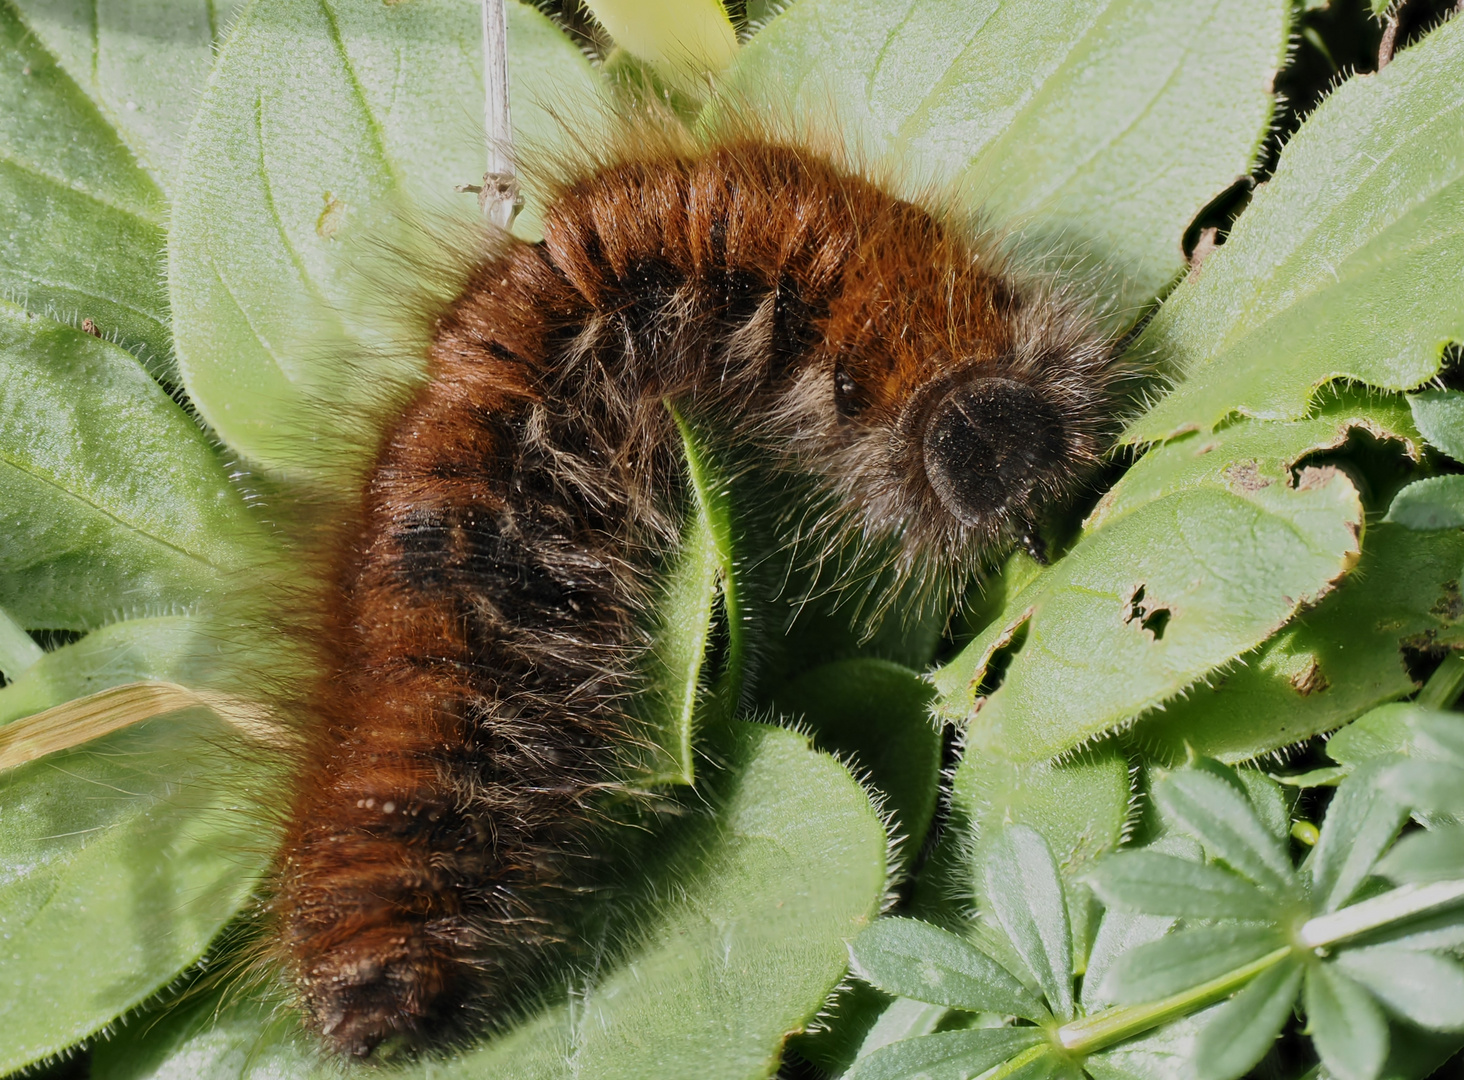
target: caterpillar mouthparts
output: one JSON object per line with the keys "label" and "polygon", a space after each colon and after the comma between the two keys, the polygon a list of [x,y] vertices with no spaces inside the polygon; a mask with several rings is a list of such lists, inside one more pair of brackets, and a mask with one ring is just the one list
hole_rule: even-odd
{"label": "caterpillar mouthparts", "polygon": [[545,898],[568,894],[594,850],[598,799],[615,781],[631,728],[625,708],[646,643],[645,610],[687,510],[678,435],[664,402],[765,453],[781,468],[813,476],[837,508],[830,527],[847,535],[894,541],[911,564],[971,569],[996,546],[1021,538],[1043,506],[1068,494],[1100,456],[1114,407],[1112,345],[1075,309],[1015,279],[970,231],[897,197],[815,153],[753,136],[695,149],[648,143],[559,180],[544,218],[542,244],[504,237],[435,322],[427,380],[389,428],[361,493],[359,523],[334,555],[318,639],[322,675],[309,695],[310,750],[300,766],[270,903],[273,945],[311,1027],[332,1050],[365,1057],[385,1038],[435,1039],[503,1006],[524,960],[560,933]]}

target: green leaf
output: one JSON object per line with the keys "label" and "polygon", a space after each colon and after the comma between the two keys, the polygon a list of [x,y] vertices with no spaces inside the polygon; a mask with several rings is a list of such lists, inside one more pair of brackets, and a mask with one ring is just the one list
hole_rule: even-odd
{"label": "green leaf", "polygon": [[[345,237],[385,236],[402,211],[437,213],[455,201],[461,217],[477,211],[453,186],[478,181],[484,170],[483,136],[472,127],[483,106],[478,7],[446,0],[328,6],[312,0],[259,0],[246,10],[226,43],[181,161],[169,248],[169,282],[179,362],[190,397],[229,446],[264,467],[329,472],[317,443],[361,445],[361,415],[375,406],[380,382],[416,374],[421,355],[370,361],[382,352],[374,314]],[[561,122],[592,132],[602,84],[581,52],[548,19],[524,3],[507,4],[515,138],[549,153],[565,137]],[[331,358],[345,352],[369,369],[344,371]],[[532,233],[536,204],[531,200],[519,229]],[[400,295],[402,282],[382,280],[374,288]]]}
{"label": "green leaf", "polygon": [[973,1080],[995,1066],[1043,1040],[1043,1032],[1038,1027],[992,1028],[945,1032],[906,1040],[883,1047],[856,1062],[853,1068],[844,1074],[849,1080]]}
{"label": "green leaf", "polygon": [[1464,768],[1448,763],[1433,761],[1408,761],[1390,767],[1381,777],[1380,784],[1393,798],[1411,808],[1441,814],[1464,815]]}
{"label": "green leaf", "polygon": [[1432,709],[1417,718],[1417,753],[1418,757],[1431,758],[1464,768],[1464,718],[1457,712]]}
{"label": "green leaf", "polygon": [[1408,485],[1398,492],[1391,504],[1384,520],[1397,523],[1407,528],[1418,530],[1456,529],[1464,525],[1464,476],[1448,475],[1422,479]]}
{"label": "green leaf", "polygon": [[47,653],[0,691],[0,725],[114,686],[141,681],[166,681],[199,688],[220,683],[219,627],[198,616],[162,616],[127,620],[98,629],[76,641]]}
{"label": "green leaf", "polygon": [[1308,966],[1303,997],[1308,1020],[1308,1030],[1325,1067],[1338,1080],[1376,1080],[1388,1052],[1388,1029],[1383,1014],[1364,989],[1338,971],[1334,965],[1325,963]]}
{"label": "green leaf", "polygon": [[1274,898],[1260,891],[1247,880],[1220,867],[1147,851],[1118,853],[1106,859],[1087,879],[1107,906],[1149,914],[1198,918],[1277,919],[1281,913]]}
{"label": "green leaf", "polygon": [[1074,974],[1072,936],[1065,893],[1051,850],[1039,832],[1025,825],[1009,825],[986,852],[984,871],[986,902],[1016,951],[1041,988],[1054,1015],[1062,1021],[1074,1016],[1072,985]]}
{"label": "green leaf", "polygon": [[[1146,915],[1111,907],[1105,910],[1093,942],[1084,974],[1081,1002],[1087,1015],[1091,1015],[1113,1002],[1099,993],[1108,969],[1124,954],[1139,946],[1160,939],[1174,927],[1177,921],[1175,917]],[[1181,858],[1196,864],[1204,857],[1198,843],[1173,832],[1160,838],[1144,850],[1152,853]]]}
{"label": "green leaf", "polygon": [[[1082,247],[1105,266],[1121,268],[1110,286],[1127,318],[1183,267],[1179,238],[1196,213],[1219,191],[1250,170],[1273,111],[1268,82],[1283,60],[1289,28],[1289,5],[1268,0],[1226,0],[1206,8],[1147,0],[1085,0],[1081,3],[952,3],[939,0],[801,0],[754,37],[726,76],[730,98],[778,116],[815,117],[839,130],[866,160],[893,162],[915,190],[937,177],[1000,230],[1027,231],[1030,242]],[[1158,171],[1140,163],[1164,161]]]}
{"label": "green leaf", "polygon": [[1136,1038],[1125,1041],[1110,1049],[1089,1055],[1084,1062],[1084,1071],[1095,1080],[1170,1080],[1194,1058],[1194,1046],[1205,1021],[1219,1006],[1213,1006],[1207,1010],[1178,1019]]}
{"label": "green leaf", "polygon": [[0,590],[0,604],[24,627],[83,629],[115,619],[118,613],[193,604],[219,586],[224,575],[248,565],[259,530],[203,433],[126,351],[77,330],[0,302]]}
{"label": "green leaf", "polygon": [[1336,955],[1335,964],[1394,1012],[1423,1028],[1445,1031],[1464,1031],[1464,968],[1456,962],[1427,953],[1384,946],[1343,950]]}
{"label": "green leaf", "polygon": [[8,1],[0,4],[0,221],[0,298],[21,303],[30,310],[79,324],[89,317],[101,333],[144,356],[156,372],[165,373],[171,349],[161,256],[165,202],[161,190],[138,166],[114,128],[24,24]]}
{"label": "green leaf", "polygon": [[1265,1056],[1291,1016],[1302,981],[1304,966],[1301,962],[1285,962],[1267,969],[1229,1000],[1210,1012],[1200,1030],[1194,1053],[1194,1066],[1197,1080],[1232,1080],[1245,1074]]}
{"label": "green leaf", "polygon": [[243,0],[169,0],[147,3],[123,0],[11,0],[28,26],[107,118],[146,172],[162,188],[168,191],[186,133],[212,67],[215,49],[244,5]]}
{"label": "green leaf", "polygon": [[1114,963],[1133,948],[1161,939],[1173,929],[1178,920],[1174,917],[1149,915],[1109,908],[1104,914],[1094,938],[1083,979],[1081,1002],[1086,1012],[1090,1015],[1114,1003],[1106,994],[1104,979]]}
{"label": "green leaf", "polygon": [[1181,762],[1189,749],[1228,761],[1244,760],[1286,747],[1336,727],[1376,707],[1412,693],[1417,687],[1403,663],[1403,648],[1431,648],[1460,641],[1460,568],[1464,563],[1464,531],[1416,532],[1391,522],[1367,526],[1360,563],[1317,605],[1234,666],[1140,721],[1132,733],[1132,742],[1163,761]]}
{"label": "green leaf", "polygon": [[[949,1008],[901,997],[894,999],[879,1015],[857,1048],[856,1058],[866,1057],[877,1049],[901,1041],[933,1033],[940,1022],[951,1014]],[[844,1063],[838,1071],[845,1072],[849,1063]]]}
{"label": "green leaf", "polygon": [[[247,902],[268,858],[260,843],[270,826],[240,808],[241,797],[252,803],[273,781],[256,748],[243,743],[206,710],[191,709],[137,724],[87,744],[24,765],[0,775],[0,863],[8,867],[0,892],[0,1071],[7,1072],[51,1055],[102,1029],[164,988],[203,954],[220,930]],[[45,660],[1,696],[21,690]],[[64,702],[70,689],[63,684],[48,705]]]}
{"label": "green leaf", "polygon": [[994,841],[1008,821],[1036,828],[1051,847],[1069,887],[1069,905],[1074,917],[1075,954],[1084,954],[1089,920],[1084,914],[1092,902],[1084,887],[1070,885],[1103,855],[1117,847],[1124,837],[1132,795],[1128,758],[1110,746],[1057,762],[1015,764],[999,756],[966,752],[954,773],[948,819],[935,848],[915,881],[914,912],[934,919],[965,918],[972,898],[984,897],[984,876],[979,872],[987,845]]}
{"label": "green leaf", "polygon": [[1279,784],[1300,789],[1334,787],[1351,773],[1347,767],[1335,766],[1315,769],[1296,774],[1272,774]]}
{"label": "green leaf", "polygon": [[[1291,465],[1310,450],[1334,443],[1355,422],[1349,417],[1328,416],[1292,425],[1240,423],[1212,437],[1179,439],[1146,455],[1099,503],[1070,552],[1010,600],[1003,614],[936,675],[940,715],[958,723],[972,716],[967,743],[978,751],[1026,759],[1059,754],[1167,700],[1276,632],[1301,606],[1316,602],[1357,558],[1362,512],[1354,487],[1335,470],[1307,468],[1294,480]],[[990,659],[1025,624],[1026,638],[996,692],[978,698]]]}
{"label": "green leaf", "polygon": [[1219,859],[1271,894],[1284,897],[1294,893],[1296,881],[1290,862],[1279,840],[1263,824],[1248,799],[1233,785],[1211,772],[1190,768],[1173,772],[1156,786],[1153,797],[1159,808],[1185,832],[1200,842],[1212,858]]}
{"label": "green leaf", "polygon": [[1009,1014],[1035,1021],[1048,1019],[1048,1012],[1015,977],[992,958],[959,937],[930,924],[908,918],[886,918],[878,921],[856,940],[851,950],[854,971],[862,978],[890,994],[974,1012]]}
{"label": "green leaf", "polygon": [[1287,943],[1279,926],[1234,924],[1184,930],[1136,948],[1120,957],[1110,968],[1099,993],[1107,999],[1120,1003],[1138,1003],[1155,1001],[1196,987],[1266,955]]}
{"label": "green leaf", "polygon": [[637,781],[648,785],[691,784],[694,778],[693,734],[700,713],[713,710],[721,721],[729,719],[742,690],[743,629],[738,618],[727,619],[728,642],[721,685],[711,697],[702,693],[703,669],[716,617],[719,594],[728,611],[736,608],[730,516],[725,487],[709,453],[689,426],[677,417],[691,495],[691,517],[682,532],[679,554],[667,574],[655,609],[658,619],[646,672],[645,690],[632,705],[643,725],[644,754]]}
{"label": "green leaf", "polygon": [[616,42],[637,57],[687,81],[705,80],[706,74],[719,72],[732,62],[738,50],[738,43],[731,21],[719,0],[586,0],[585,5]]}
{"label": "green leaf", "polygon": [[1415,423],[1427,442],[1456,460],[1464,461],[1464,393],[1450,390],[1427,390],[1409,396],[1408,401]]}
{"label": "green leaf", "polygon": [[[734,722],[715,749],[726,769],[704,769],[698,779],[701,811],[681,816],[679,826],[653,839],[656,872],[644,883],[640,918],[611,928],[598,969],[575,977],[570,998],[551,1001],[487,1042],[452,1055],[404,1064],[385,1073],[398,1080],[568,1080],[572,1077],[684,1080],[765,1076],[775,1070],[785,1035],[809,1023],[846,970],[848,942],[875,917],[883,897],[885,841],[882,827],[859,786],[844,769],[792,731]],[[291,1079],[340,1076],[339,1065],[325,1061],[286,1014],[236,995],[236,1005],[217,1016],[212,1007],[129,1026],[94,1053],[94,1075],[109,1080],[187,1075],[191,1080],[240,1080],[266,1068]]]}
{"label": "green leaf", "polygon": [[1381,1080],[1422,1080],[1440,1073],[1442,1066],[1464,1048],[1464,1038],[1457,1034],[1443,1034],[1416,1030],[1408,1031],[1408,1039],[1391,1039],[1388,1056],[1381,1073]]}
{"label": "green leaf", "polygon": [[820,666],[774,692],[773,708],[785,717],[796,718],[811,726],[817,746],[851,764],[885,799],[884,809],[891,815],[901,866],[907,866],[919,852],[933,817],[939,788],[941,734],[929,721],[927,707],[934,690],[915,672],[898,664],[875,658],[854,658]]}
{"label": "green leaf", "polygon": [[[1392,948],[1417,952],[1458,952],[1464,948],[1464,909],[1446,907],[1432,914],[1405,920],[1359,939],[1360,943],[1386,945]],[[1451,876],[1457,878],[1462,875],[1456,874]]]}
{"label": "green leaf", "polygon": [[[1241,767],[1233,769],[1233,773],[1257,814],[1273,836],[1285,843],[1290,834],[1291,820],[1290,808],[1284,790],[1280,784],[1265,773],[1256,768]],[[1215,762],[1217,769],[1228,769],[1223,763]],[[1201,757],[1197,759],[1202,764],[1212,759]]]}
{"label": "green leaf", "polygon": [[1135,355],[1167,355],[1184,382],[1128,429],[1126,442],[1156,441],[1193,428],[1209,429],[1234,412],[1271,419],[1305,415],[1318,387],[1341,377],[1395,390],[1418,386],[1438,372],[1443,344],[1464,337],[1464,306],[1453,284],[1464,271],[1464,248],[1458,243],[1460,191],[1464,189],[1464,130],[1457,121],[1464,95],[1457,73],[1464,61],[1464,25],[1454,21],[1438,28],[1375,75],[1347,80],[1323,100],[1283,149],[1277,168],[1197,278],[1178,287],[1135,345]]}
{"label": "green leaf", "polygon": [[1369,760],[1393,754],[1413,756],[1420,721],[1433,712],[1412,703],[1398,701],[1372,710],[1338,731],[1329,739],[1326,747],[1328,756],[1344,765],[1355,767]]}
{"label": "green leaf", "polygon": [[1372,871],[1377,860],[1395,839],[1408,817],[1408,808],[1380,786],[1379,779],[1388,766],[1386,758],[1362,764],[1349,778],[1340,784],[1328,808],[1310,864],[1314,910],[1317,914],[1335,911],[1349,901]]}
{"label": "green leaf", "polygon": [[1107,747],[1060,763],[1044,762],[1020,765],[967,752],[955,773],[952,794],[953,809],[968,821],[965,842],[978,841],[977,859],[981,858],[979,843],[986,838],[996,839],[1005,821],[1027,826],[1042,834],[1066,877],[1074,879],[1121,842],[1133,795],[1128,759]]}
{"label": "green leaf", "polygon": [[9,614],[0,607],[0,673],[7,682],[14,682],[16,678],[44,655],[43,650]]}
{"label": "green leaf", "polygon": [[1375,873],[1400,883],[1424,884],[1435,881],[1464,878],[1464,826],[1446,824],[1431,831],[1414,833],[1402,838],[1376,866]]}

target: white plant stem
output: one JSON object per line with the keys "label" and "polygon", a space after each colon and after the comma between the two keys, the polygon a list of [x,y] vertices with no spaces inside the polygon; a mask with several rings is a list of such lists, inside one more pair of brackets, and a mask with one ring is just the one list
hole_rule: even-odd
{"label": "white plant stem", "polygon": [[510,228],[520,202],[516,175],[512,154],[513,143],[509,99],[509,80],[504,0],[482,0],[482,22],[485,100],[484,122],[487,145],[487,168],[479,195],[480,207],[489,220],[502,229]]}
{"label": "white plant stem", "polygon": [[1408,884],[1339,911],[1307,920],[1296,933],[1295,941],[1215,979],[1159,1001],[1115,1007],[1062,1025],[1051,1032],[1051,1041],[1060,1051],[1080,1056],[1100,1050],[1230,996],[1262,971],[1304,951],[1323,947],[1464,900],[1464,880],[1450,880],[1421,886]]}
{"label": "white plant stem", "polygon": [[1464,881],[1450,880],[1424,885],[1405,885],[1338,911],[1314,918],[1303,924],[1297,935],[1297,944],[1305,948],[1320,948],[1451,903],[1464,898]]}

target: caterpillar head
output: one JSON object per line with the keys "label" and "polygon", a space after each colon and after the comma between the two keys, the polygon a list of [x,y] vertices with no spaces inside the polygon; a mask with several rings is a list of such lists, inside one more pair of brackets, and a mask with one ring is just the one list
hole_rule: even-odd
{"label": "caterpillar head", "polygon": [[913,208],[903,228],[892,228],[852,260],[825,320],[818,355],[798,389],[805,464],[808,458],[866,536],[897,538],[908,563],[968,571],[1003,544],[1033,536],[1036,522],[1046,509],[1066,499],[1098,461],[1111,428],[1115,374],[1111,344],[1077,305],[1038,287],[1024,288],[994,267],[995,260],[959,243]]}

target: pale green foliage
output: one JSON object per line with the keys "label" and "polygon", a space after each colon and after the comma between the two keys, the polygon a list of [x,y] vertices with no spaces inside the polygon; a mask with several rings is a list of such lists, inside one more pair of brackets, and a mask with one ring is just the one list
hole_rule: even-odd
{"label": "pale green foliage", "polygon": [[733,92],[780,118],[800,118],[815,131],[834,126],[869,162],[890,164],[914,191],[928,185],[950,190],[1002,229],[1025,231],[1023,243],[1061,261],[1096,262],[1112,274],[1115,305],[1128,320],[1181,270],[1183,257],[1176,239],[1204,203],[1249,168],[1274,105],[1266,82],[1281,64],[1289,19],[1288,5],[1249,0],[1197,6],[1153,0],[1093,0],[1064,4],[858,0],[801,0],[751,41],[729,74]]}
{"label": "pale green foliage", "polygon": [[[1118,925],[1122,944],[1105,962],[1096,994],[1087,996],[1094,969],[1086,973],[1081,1014],[1073,1019],[1068,928],[1051,853],[1035,831],[1008,826],[986,857],[985,874],[1003,884],[992,905],[993,924],[977,947],[942,929],[908,920],[884,919],[864,934],[852,948],[857,973],[887,992],[964,1011],[1005,1012],[1035,1025],[976,1029],[967,1038],[918,1032],[859,1054],[849,1075],[913,1079],[938,1060],[945,1076],[972,1078],[1005,1060],[997,1076],[1024,1075],[1045,1057],[1054,1069],[1082,1070],[1096,1080],[1136,1075],[1235,1080],[1263,1058],[1300,999],[1317,1052],[1333,1077],[1376,1080],[1390,1056],[1390,1015],[1432,1032],[1464,1032],[1464,967],[1447,954],[1464,941],[1464,882],[1453,867],[1435,862],[1430,869],[1456,876],[1434,882],[1432,896],[1409,885],[1352,899],[1364,882],[1393,864],[1419,865],[1418,857],[1377,861],[1396,836],[1409,807],[1437,811],[1459,807],[1464,786],[1464,722],[1456,715],[1422,713],[1411,727],[1436,759],[1401,763],[1395,754],[1368,758],[1339,788],[1315,851],[1300,868],[1294,867],[1259,795],[1266,788],[1206,758],[1159,780],[1152,793],[1169,834],[1151,848],[1110,855],[1087,879]],[[1055,1019],[1012,995],[1022,982],[1039,984]],[[958,964],[973,982],[952,993],[945,971]],[[1419,837],[1450,835],[1455,825]],[[1199,847],[1174,844],[1177,833]]]}
{"label": "pale green foliage", "polygon": [[86,97],[8,5],[0,5],[0,222],[0,298],[21,303],[33,312],[77,323],[90,317],[102,331],[151,362],[155,373],[167,373],[171,346],[161,255],[166,204],[158,184],[140,168],[94,101]]}
{"label": "pale green foliage", "polygon": [[221,576],[244,565],[248,544],[259,528],[230,484],[223,464],[202,433],[127,351],[66,325],[0,302],[0,525],[9,541],[0,551],[0,604],[29,628],[88,629],[133,610],[189,604],[219,585]]}
{"label": "pale green foliage", "polygon": [[[384,355],[373,370],[344,370],[330,360],[342,337],[375,346],[374,308],[401,302],[379,285],[370,296],[352,265],[350,238],[378,235],[398,215],[424,211],[477,213],[473,199],[452,189],[481,180],[486,160],[474,119],[481,114],[481,48],[476,7],[453,0],[417,0],[409,4],[354,3],[332,6],[288,0],[263,0],[252,5],[230,33],[180,165],[180,183],[168,239],[170,296],[179,361],[191,400],[232,449],[267,468],[329,476],[343,465],[320,452],[319,442],[352,442],[364,412],[376,403],[381,380],[418,374],[421,358]],[[555,144],[563,135],[549,105],[570,123],[586,109],[593,122],[602,84],[578,49],[532,7],[509,3],[514,131],[520,145]],[[520,229],[533,227],[532,198]],[[422,243],[408,229],[401,243]]]}
{"label": "pale green foliage", "polygon": [[1318,387],[1342,376],[1394,390],[1414,388],[1437,373],[1444,343],[1464,337],[1464,307],[1455,284],[1464,270],[1460,201],[1464,194],[1464,141],[1458,72],[1464,64],[1464,22],[1453,20],[1398,57],[1380,73],[1347,81],[1321,105],[1286,147],[1275,174],[1239,221],[1233,235],[1196,278],[1180,286],[1135,348],[1161,351],[1185,382],[1128,430],[1129,441],[1163,438],[1196,427],[1208,430],[1234,411],[1271,419],[1304,415]]}

